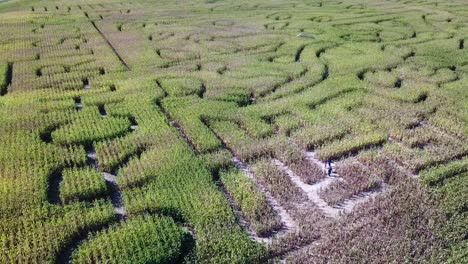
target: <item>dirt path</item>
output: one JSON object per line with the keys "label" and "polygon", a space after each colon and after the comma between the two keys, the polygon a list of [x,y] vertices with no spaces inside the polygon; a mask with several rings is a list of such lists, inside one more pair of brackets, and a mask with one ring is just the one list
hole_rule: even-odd
{"label": "dirt path", "polygon": [[[102,172],[99,166],[97,159],[96,153],[94,147],[90,147],[86,149],[87,160],[86,164],[102,174],[105,181],[107,187],[110,193],[111,202],[113,207],[116,218],[119,222],[127,219],[127,213],[123,201],[122,197],[122,193],[117,183],[116,176],[112,174],[106,172]],[[89,233],[74,238],[70,244],[61,252],[57,255],[57,263],[71,263],[72,253],[78,248],[81,243],[89,238]],[[75,99],[76,107],[80,111],[83,107],[81,103],[81,98]],[[103,225],[91,231],[97,231],[102,230],[108,227],[108,225]],[[59,194],[59,184],[62,179],[61,171],[60,176],[56,188],[58,196]],[[102,119],[108,116],[101,113]],[[101,107],[104,109],[104,106]]]}
{"label": "dirt path", "polygon": [[[284,233],[290,231],[297,230],[297,224],[289,214],[271,195],[266,189],[257,182],[250,169],[247,164],[241,162],[238,158],[234,156],[232,160],[236,168],[237,168],[241,171],[254,183],[258,190],[264,194],[266,199],[270,204],[281,219],[281,221],[283,224],[283,229],[278,233]],[[271,242],[271,237],[269,237],[267,242]]]}
{"label": "dirt path", "polygon": [[[93,146],[86,150],[87,158],[87,164],[94,169],[102,174],[110,194],[111,202],[114,209],[114,213],[119,221],[127,219],[127,214],[124,205],[121,191],[117,183],[116,176],[110,173],[102,171],[98,163],[96,152]],[[102,118],[107,118],[107,113],[106,113],[104,105],[98,107]]]}
{"label": "dirt path", "polygon": [[381,183],[379,188],[375,189],[372,191],[366,192],[362,192],[342,202],[335,206],[335,208],[338,208],[342,210],[347,213],[347,212],[351,212],[354,208],[356,206],[359,204],[365,203],[365,202],[375,198],[378,195],[388,190],[388,186],[384,183]]}
{"label": "dirt path", "polygon": [[[379,194],[386,191],[387,187],[383,182],[379,189],[367,192],[362,192],[348,199],[347,199],[335,206],[331,206],[324,200],[320,196],[320,192],[335,182],[344,181],[334,170],[335,164],[332,162],[333,173],[329,176],[327,175],[324,179],[313,184],[306,184],[291,170],[282,162],[276,159],[273,159],[274,164],[288,175],[294,184],[303,190],[310,201],[317,205],[319,209],[323,211],[324,214],[332,218],[337,218],[342,214],[351,212],[355,206],[374,198]],[[323,163],[317,159],[314,152],[306,152],[306,159],[320,166],[325,170],[325,167]]]}
{"label": "dirt path", "polygon": [[[241,211],[233,200],[231,195],[229,193],[224,187],[220,181],[216,181],[215,183],[219,190],[223,195],[226,199],[229,205],[232,209],[238,224],[246,231],[249,236],[251,240],[258,242],[271,243],[273,236],[267,237],[259,237],[246,219]],[[180,126],[160,104],[159,107],[166,117],[168,121],[168,124],[174,128],[182,139],[184,140],[195,155],[199,156],[200,152],[196,148]],[[282,219],[286,219],[284,222],[285,229],[290,229],[289,225],[294,226],[292,219],[289,216],[284,209],[280,207],[276,201],[272,197],[267,195],[265,190],[259,188],[266,196],[267,201],[271,204],[274,209]],[[246,164],[242,163],[237,157],[234,157],[232,161],[238,169],[243,171],[249,178],[254,179],[250,172]]]}
{"label": "dirt path", "polygon": [[126,219],[127,217],[127,213],[125,208],[124,205],[121,191],[117,183],[116,176],[112,174],[104,172],[102,173],[106,182],[107,187],[110,189],[111,193],[111,200],[114,210],[114,212],[118,218],[119,219]]}
{"label": "dirt path", "polygon": [[273,160],[275,165],[285,172],[290,178],[293,183],[301,189],[307,196],[309,200],[318,206],[318,208],[322,210],[324,214],[328,216],[333,218],[337,218],[342,212],[342,210],[330,206],[319,196],[319,192],[323,189],[327,187],[331,184],[336,181],[341,181],[341,179],[337,177],[333,176],[327,176],[322,180],[314,184],[310,185],[305,183],[296,175],[282,162],[276,159]]}

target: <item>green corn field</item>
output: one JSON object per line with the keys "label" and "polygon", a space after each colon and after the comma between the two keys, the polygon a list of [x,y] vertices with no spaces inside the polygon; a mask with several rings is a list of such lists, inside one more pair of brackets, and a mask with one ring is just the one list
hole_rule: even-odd
{"label": "green corn field", "polygon": [[288,263],[468,263],[468,2],[464,0],[253,0],[159,0],[155,1],[39,0],[0,0],[0,263]]}

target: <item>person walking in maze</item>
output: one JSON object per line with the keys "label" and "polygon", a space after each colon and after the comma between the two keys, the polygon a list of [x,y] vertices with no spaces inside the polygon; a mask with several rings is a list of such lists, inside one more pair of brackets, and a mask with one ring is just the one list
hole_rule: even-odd
{"label": "person walking in maze", "polygon": [[331,176],[333,168],[332,167],[331,161],[326,162],[328,163],[328,170],[327,173],[328,171],[328,176]]}

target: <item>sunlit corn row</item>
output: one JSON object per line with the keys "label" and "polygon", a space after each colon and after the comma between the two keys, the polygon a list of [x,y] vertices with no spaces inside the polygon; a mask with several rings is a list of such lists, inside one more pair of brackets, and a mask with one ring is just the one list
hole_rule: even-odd
{"label": "sunlit corn row", "polygon": [[[276,2],[263,1],[231,3],[217,1],[172,3],[114,2],[101,3],[86,1],[51,1],[38,4],[22,4],[11,11],[1,3],[0,62],[0,147],[0,227],[4,236],[0,242],[0,262],[56,262],[71,249],[73,262],[176,262],[183,258],[203,263],[256,263],[281,254],[293,263],[316,262],[356,262],[372,259],[376,262],[424,262],[437,255],[436,249],[445,249],[438,263],[450,258],[456,264],[463,256],[463,235],[459,228],[466,220],[466,96],[467,72],[465,6],[459,3],[398,2],[394,1],[359,3],[354,1]],[[277,159],[308,185],[317,184],[326,176],[322,167],[306,159],[305,151],[314,151],[320,161],[335,161],[341,179],[321,191],[319,196],[334,207],[363,192],[376,191],[383,183],[391,185],[392,190],[335,221],[325,216],[322,212],[272,159]],[[102,173],[86,165],[88,149],[95,149],[97,169],[116,174],[129,220],[117,223]],[[268,236],[280,229],[284,220],[257,184],[262,185],[296,222],[296,231],[275,238],[267,249],[247,236],[251,228],[257,236]],[[426,193],[409,177],[417,172],[440,204],[437,211]],[[248,164],[253,170],[252,179],[231,165],[233,156]],[[438,229],[426,223],[447,223],[442,233],[452,241],[442,241],[433,232]],[[54,204],[52,197],[57,192],[63,204]],[[76,250],[72,244],[86,239]],[[238,214],[248,223],[241,224]]]}

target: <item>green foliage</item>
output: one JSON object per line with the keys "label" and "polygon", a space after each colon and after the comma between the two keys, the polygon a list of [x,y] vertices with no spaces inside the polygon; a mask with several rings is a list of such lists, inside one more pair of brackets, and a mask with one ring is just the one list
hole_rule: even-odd
{"label": "green foliage", "polygon": [[127,159],[131,157],[132,155],[140,153],[151,146],[157,139],[156,135],[149,134],[145,133],[135,133],[130,135],[95,143],[96,154],[99,162],[100,167],[107,172],[112,172],[121,164]]}
{"label": "green foliage", "polygon": [[219,171],[228,169],[232,164],[232,155],[226,150],[219,150],[217,151],[212,153],[204,154],[203,156],[203,160],[206,167],[213,173],[218,173]]}
{"label": "green foliage", "polygon": [[[327,262],[363,262],[392,263],[413,262],[462,263],[466,256],[466,166],[468,123],[467,93],[468,73],[466,7],[455,2],[409,1],[247,1],[107,1],[10,1],[0,3],[1,23],[0,44],[0,263],[47,263],[66,262],[73,244],[89,237],[73,254],[75,262],[266,263],[280,257],[292,263]],[[336,161],[340,180],[328,178],[315,158]],[[268,248],[252,240],[244,228],[266,236]],[[347,213],[334,219],[324,215],[336,210],[344,202]],[[351,205],[363,201],[367,191],[376,191],[376,198],[350,209]],[[248,224],[238,223],[231,205],[237,205]],[[252,180],[233,168],[232,164],[252,172]],[[419,188],[411,176],[418,176],[427,189]],[[286,229],[270,237],[282,222]],[[186,241],[188,229],[196,241]],[[390,188],[377,188],[384,182]]]}
{"label": "green foliage", "polygon": [[59,144],[76,144],[91,145],[95,141],[99,141],[107,138],[111,138],[124,135],[125,133],[129,131],[130,123],[127,118],[118,118],[111,117],[107,118],[101,119],[96,118],[92,120],[78,120],[69,125],[60,128],[52,133],[53,141]]}
{"label": "green foliage", "polygon": [[[190,140],[190,141],[199,152],[204,153],[218,149],[222,145],[219,140],[202,121],[203,118],[202,113],[206,111],[215,112],[217,111],[224,112],[223,108],[227,105],[223,103],[213,105],[215,104],[208,104],[201,102],[194,98],[185,98],[181,99],[167,99],[163,101],[163,106],[169,110],[171,116],[180,127],[181,125],[181,132],[185,134]],[[187,106],[192,106],[188,108]]]}
{"label": "green foliage", "polygon": [[220,178],[221,182],[240,209],[255,231],[257,235],[261,236],[266,235],[279,229],[282,225],[279,217],[275,212],[262,193],[255,187],[254,183],[241,172],[235,170],[231,170],[226,172],[222,172]]}
{"label": "green foliage", "polygon": [[195,79],[185,78],[179,78],[175,79],[163,79],[159,80],[162,89],[167,92],[171,96],[183,96],[196,94],[200,94],[202,91],[202,84],[199,80]]}
{"label": "green foliage", "polygon": [[234,123],[229,121],[216,121],[214,122],[210,122],[210,126],[217,135],[224,139],[224,143],[230,148],[234,151],[239,158],[244,161],[253,159],[263,155],[269,153],[269,149],[268,142],[262,140],[258,141],[253,139],[250,137]]}
{"label": "green foliage", "polygon": [[140,216],[120,224],[112,226],[108,229],[94,234],[73,253],[72,260],[73,263],[171,263],[178,261],[182,256],[183,245],[186,241],[189,234],[184,232],[171,218],[152,216]]}
{"label": "green foliage", "polygon": [[[162,142],[153,150],[143,153],[139,160],[131,160],[118,176],[119,186],[125,188],[123,192],[124,202],[127,212],[131,215],[137,215],[143,212],[159,212],[187,222],[193,227],[196,237],[196,256],[201,262],[220,263],[234,262],[236,263],[255,262],[264,257],[265,252],[263,247],[250,240],[246,234],[238,225],[230,207],[212,180],[212,176],[205,167],[201,159],[194,156],[183,141],[173,136]],[[127,188],[141,186],[140,188]],[[220,250],[211,250],[215,248]]]}
{"label": "green foliage", "polygon": [[56,263],[58,254],[66,250],[77,239],[84,233],[99,229],[115,221],[113,209],[111,204],[103,201],[97,201],[92,204],[84,203],[80,203],[58,208],[46,205],[28,212],[27,217],[22,217],[20,221],[14,218],[3,218],[0,225],[0,229],[2,234],[2,251],[0,251],[0,258],[4,263],[24,262]]}
{"label": "green foliage", "polygon": [[107,194],[107,188],[102,174],[98,172],[91,168],[87,168],[83,169],[67,169],[62,172],[63,178],[60,184],[60,197],[63,203],[69,203],[74,201],[85,200],[89,200],[100,197]]}
{"label": "green foliage", "polygon": [[385,141],[385,135],[381,133],[370,133],[366,135],[346,138],[340,141],[335,142],[319,149],[317,153],[318,158],[323,161],[336,159],[348,154],[364,149],[380,145]]}
{"label": "green foliage", "polygon": [[[383,69],[397,65],[407,50],[403,48],[399,49],[386,49],[382,52],[379,44],[375,43],[354,43],[350,42],[331,50],[323,55],[323,59],[329,62],[330,66],[330,75],[341,75],[347,73],[353,73],[357,74],[361,71],[370,69],[374,70],[379,69]],[[341,59],[345,57],[347,58],[345,60]]]}
{"label": "green foliage", "polygon": [[304,129],[299,130],[293,133],[292,137],[294,138],[303,149],[314,149],[328,142],[333,140],[342,138],[347,132],[345,127],[341,126],[334,125],[330,125],[326,124],[327,125],[315,125],[311,127]]}
{"label": "green foliage", "polygon": [[445,181],[444,185],[440,187],[434,189],[434,194],[438,201],[440,201],[441,205],[443,211],[450,215],[457,214],[461,214],[465,213],[468,209],[468,195],[466,191],[468,187],[468,173],[465,172]]}
{"label": "green foliage", "polygon": [[430,168],[423,171],[421,171],[420,175],[424,183],[428,185],[435,185],[441,183],[445,180],[462,173],[468,171],[468,159],[463,159],[456,161],[452,162],[447,165],[440,165],[434,168]]}

